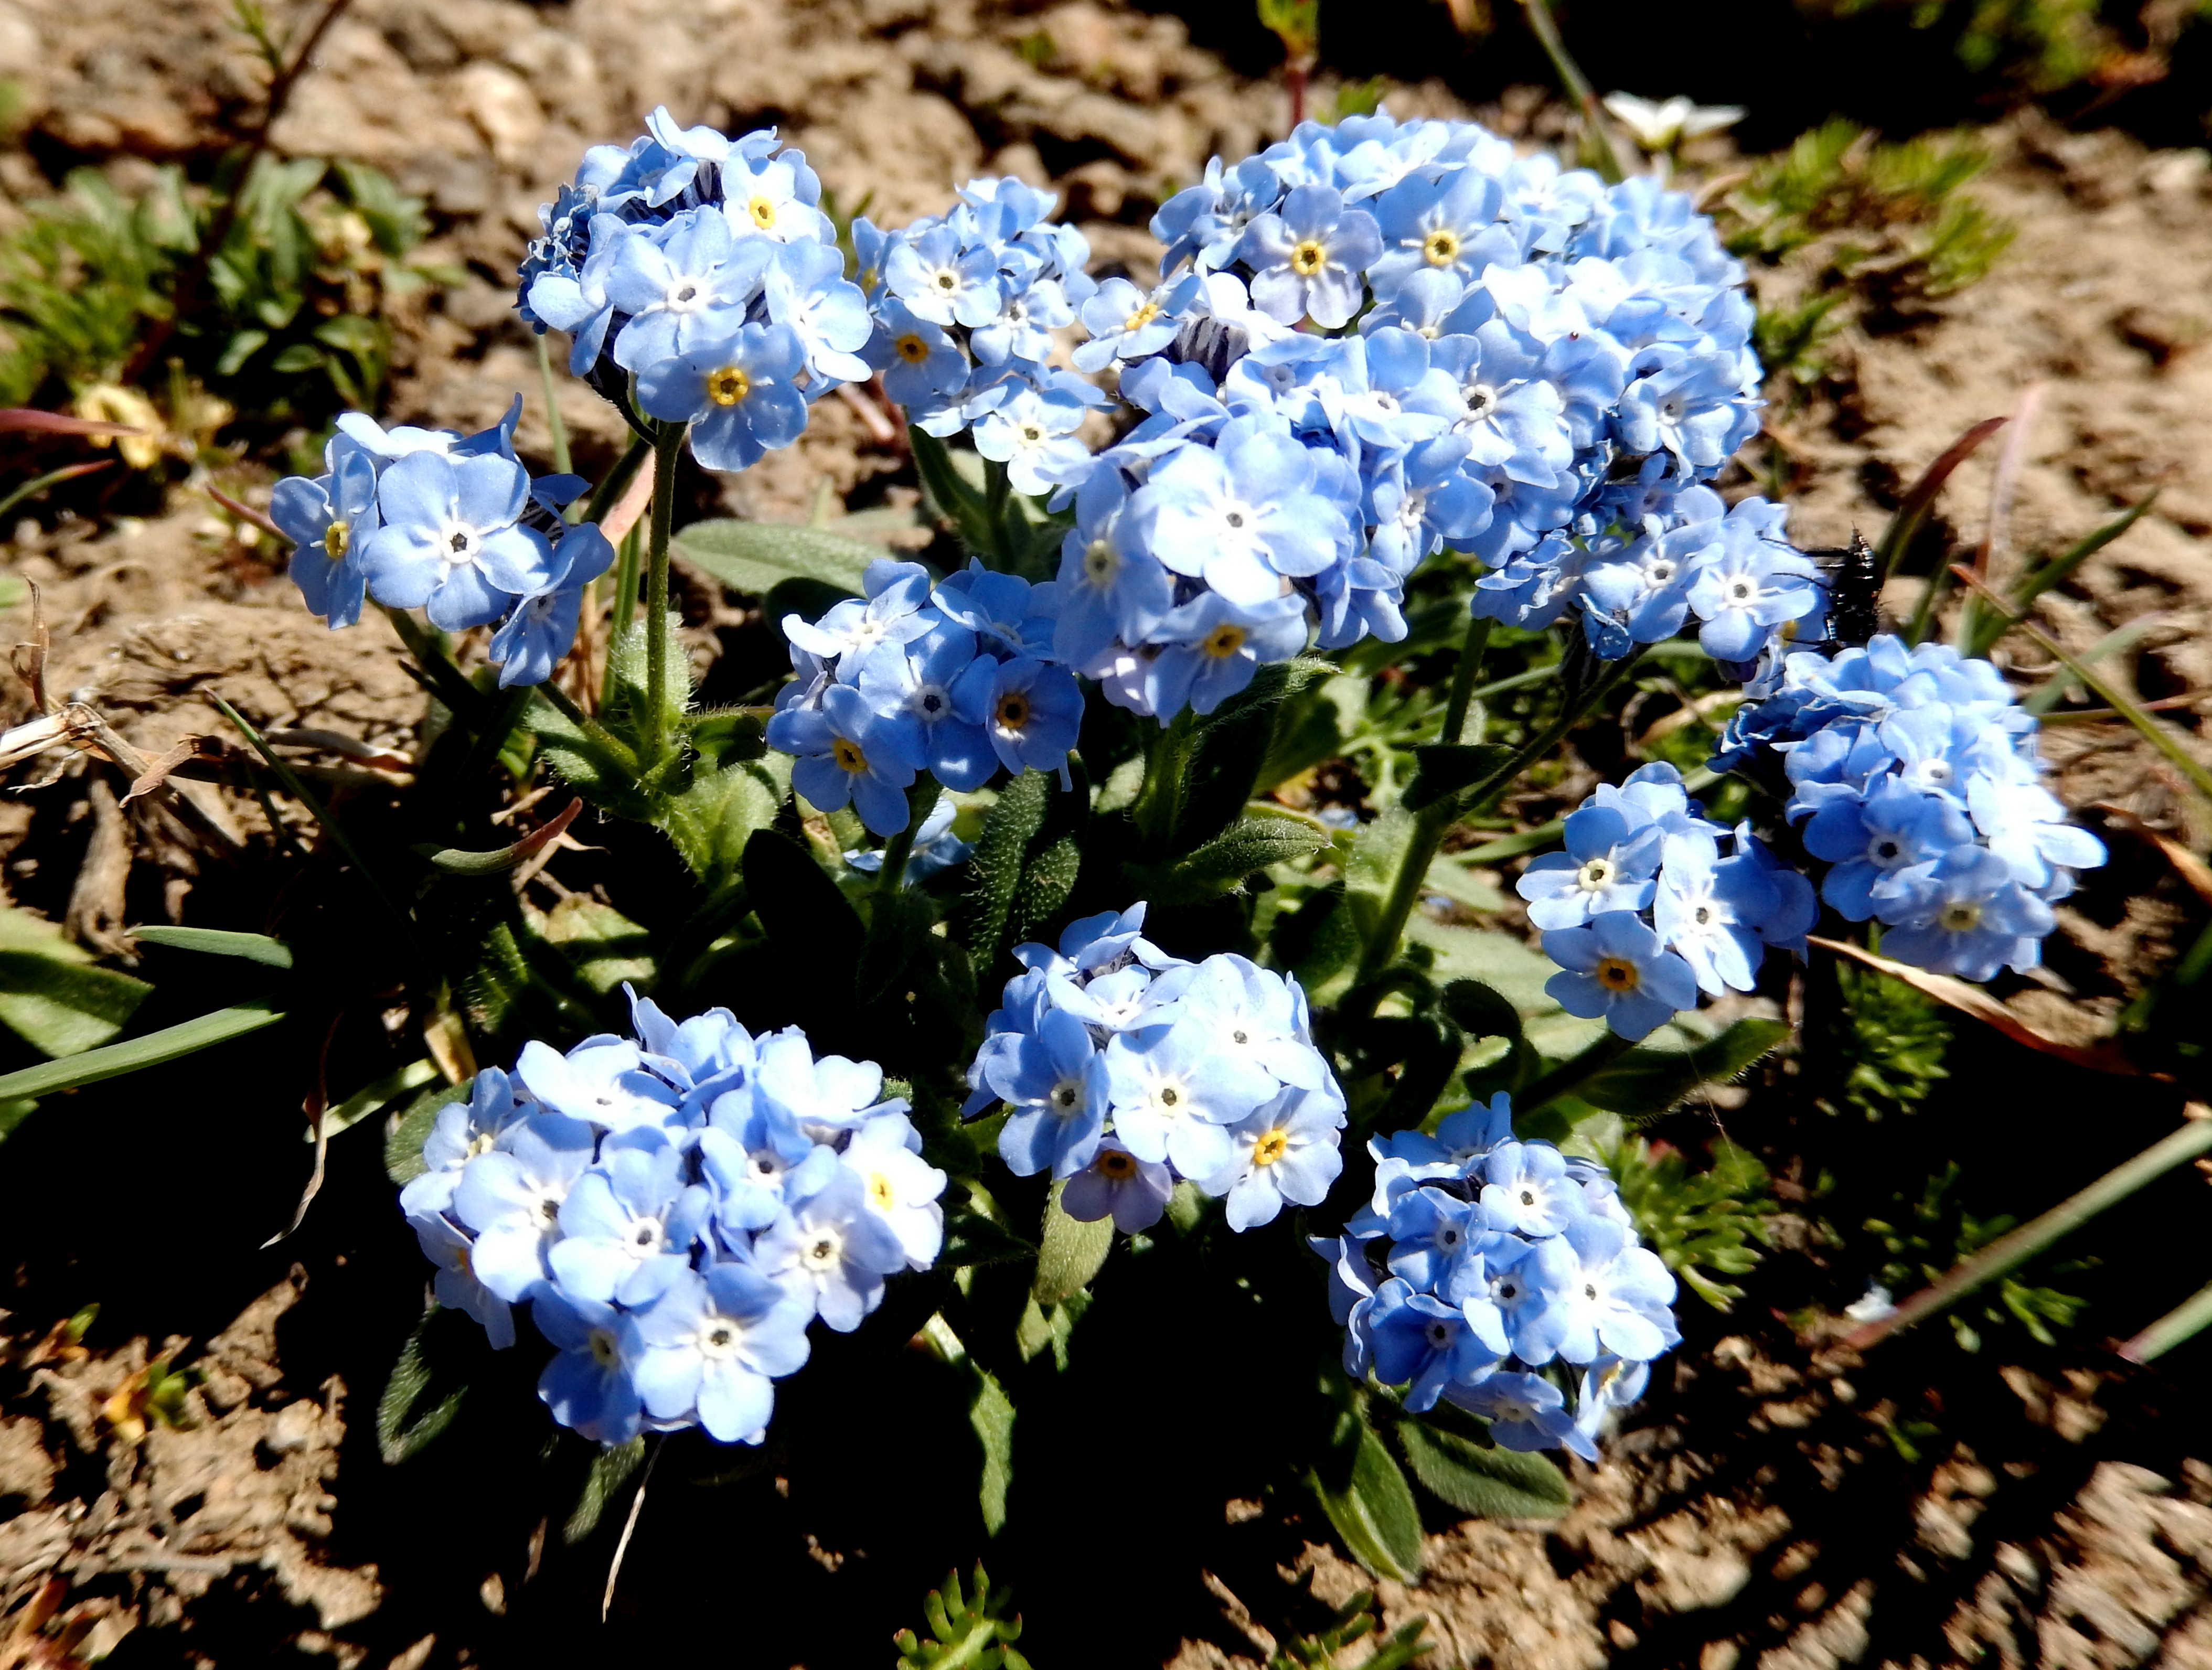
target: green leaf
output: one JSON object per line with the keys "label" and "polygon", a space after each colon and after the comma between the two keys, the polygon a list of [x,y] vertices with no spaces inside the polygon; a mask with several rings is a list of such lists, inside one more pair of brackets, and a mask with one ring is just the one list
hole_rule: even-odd
{"label": "green leaf", "polygon": [[1476,1039],[1498,1035],[1516,1040],[1522,1035],[1522,1023],[1520,1013],[1501,993],[1478,981],[1462,979],[1449,981],[1439,993],[1439,1005],[1446,1016],[1468,1036]]}
{"label": "green leaf", "polygon": [[36,1099],[23,1097],[0,1102],[0,1141],[11,1134],[38,1106]]}
{"label": "green leaf", "polygon": [[1007,1496],[1012,1472],[1012,1440],[1016,1408],[994,1376],[970,1361],[969,1367],[974,1377],[969,1414],[969,1424],[982,1446],[983,1461],[979,1484],[979,1503],[987,1533],[995,1536],[1006,1523]]}
{"label": "green leaf", "polygon": [[457,876],[489,878],[514,871],[564,832],[585,805],[582,798],[573,798],[567,807],[546,823],[505,847],[479,851],[439,847],[433,844],[417,844],[414,850],[440,871]]}
{"label": "green leaf", "polygon": [[1467,1513],[1494,1519],[1558,1519],[1572,1505],[1572,1494],[1565,1477],[1540,1454],[1518,1452],[1500,1446],[1481,1447],[1466,1436],[1407,1414],[1398,1422],[1395,1433],[1416,1479],[1445,1503]]}
{"label": "green leaf", "polygon": [[936,1261],[939,1266],[952,1267],[1023,1261],[1036,1256],[1039,1248],[975,1212],[957,1211],[948,1216],[943,1248]]}
{"label": "green leaf", "polygon": [[589,989],[604,997],[627,981],[649,987],[656,973],[653,938],[647,930],[612,908],[581,894],[562,899],[545,919],[542,932],[546,941],[560,948]]}
{"label": "green leaf", "polygon": [[[359,1090],[325,1112],[321,1124],[325,1139],[338,1134],[438,1077],[438,1068],[426,1057],[409,1064]],[[303,1130],[302,1140],[311,1143],[317,1139],[313,1130]]]}
{"label": "green leaf", "polygon": [[629,1479],[635,1475],[645,1460],[646,1441],[642,1433],[621,1444],[604,1447],[592,1459],[574,1506],[562,1528],[562,1543],[572,1546],[589,1538],[604,1516],[606,1509]]}
{"label": "green leaf", "polygon": [[237,957],[281,969],[290,969],[295,964],[291,948],[281,940],[259,934],[183,926],[150,925],[130,930],[137,942],[205,954]]}
{"label": "green leaf", "polygon": [[1186,856],[1170,863],[1129,867],[1134,893],[1163,906],[1203,902],[1239,887],[1247,878],[1275,864],[1307,859],[1331,845],[1330,837],[1299,818],[1263,816],[1244,817]]}
{"label": "green leaf", "polygon": [[956,931],[975,959],[979,970],[994,960],[1006,932],[1030,842],[1042,828],[1054,785],[1047,776],[1031,769],[1006,783],[988,816],[968,865],[971,884],[956,922]]}
{"label": "green leaf", "polygon": [[1381,1438],[1355,1410],[1340,1410],[1329,1456],[1320,1469],[1308,1474],[1309,1483],[1350,1553],[1373,1575],[1406,1583],[1417,1582],[1423,1568],[1422,1533],[1418,1508],[1406,1479]]}
{"label": "green leaf", "polygon": [[[929,501],[946,521],[950,522],[963,546],[971,552],[989,550],[994,544],[994,532],[984,496],[962,475],[951,452],[941,440],[909,427],[910,450]],[[975,454],[965,454],[973,462]]]}
{"label": "green leaf", "polygon": [[939,1589],[929,1592],[923,1610],[933,1638],[926,1642],[909,1628],[897,1631],[893,1639],[900,1653],[896,1670],[1030,1670],[1027,1660],[1012,1644],[1023,1632],[1019,1614],[1009,1618],[1004,1616],[1012,1600],[1010,1588],[992,1593],[985,1569],[979,1561],[974,1570],[969,1594],[963,1595],[957,1570],[949,1573]]}
{"label": "green leaf", "polygon": [[1402,796],[1401,803],[1407,810],[1419,811],[1483,781],[1515,756],[1516,750],[1498,744],[1439,744],[1419,746],[1413,750],[1419,768]]}
{"label": "green leaf", "polygon": [[1278,716],[1285,703],[1336,675],[1337,668],[1326,661],[1303,658],[1260,667],[1246,689],[1194,724],[1182,780],[1169,786],[1176,791],[1176,811],[1168,823],[1166,852],[1184,851],[1230,826],[1259,788],[1258,777],[1269,756]]}
{"label": "green leaf", "polygon": [[1630,1117],[1654,1115],[1665,1111],[1703,1084],[1731,1078],[1788,1041],[1790,1029],[1785,1022],[1747,1017],[1735,1023],[1711,1042],[1684,1051],[1639,1048],[1630,1049],[1571,1090],[1576,1096],[1595,1107]]}
{"label": "green leaf", "polygon": [[143,1036],[0,1076],[0,1101],[23,1096],[37,1097],[128,1073],[181,1058],[277,1023],[285,1016],[266,998],[215,1011]]}
{"label": "green leaf", "polygon": [[764,598],[778,583],[793,579],[811,580],[835,585],[854,595],[861,594],[866,570],[871,562],[890,558],[891,553],[881,546],[847,536],[801,525],[719,519],[694,524],[673,537],[672,553],[738,592]]}
{"label": "green leaf", "polygon": [[434,1087],[417,1096],[390,1126],[385,1141],[384,1162],[388,1178],[394,1185],[401,1187],[425,1172],[422,1150],[441,1109],[453,1102],[471,1098],[474,1081],[472,1078],[460,1083]]}
{"label": "green leaf", "polygon": [[75,961],[70,953],[81,954],[76,947],[58,938],[51,950],[0,950],[0,1021],[48,1057],[73,1058],[116,1036],[153,988],[146,983],[118,972]]}
{"label": "green leaf", "polygon": [[1036,1275],[1031,1286],[1031,1296],[1042,1305],[1057,1305],[1085,1289],[1103,1266],[1112,1248],[1114,1226],[1110,1217],[1087,1223],[1073,1218],[1058,1204],[1062,1184],[1054,1183],[1046,1205]]}
{"label": "green leaf", "polygon": [[[441,1434],[456,1417],[468,1388],[453,1376],[449,1365],[433,1362],[449,1356],[454,1339],[454,1322],[473,1328],[472,1321],[432,1303],[409,1337],[392,1369],[376,1406],[376,1430],[380,1456],[388,1466],[407,1461]],[[439,1344],[449,1347],[446,1352],[433,1350]]]}
{"label": "green leaf", "polygon": [[768,829],[789,793],[790,756],[766,754],[696,771],[688,786],[665,801],[658,821],[691,871],[711,894],[734,883],[741,876],[745,847],[755,831]]}

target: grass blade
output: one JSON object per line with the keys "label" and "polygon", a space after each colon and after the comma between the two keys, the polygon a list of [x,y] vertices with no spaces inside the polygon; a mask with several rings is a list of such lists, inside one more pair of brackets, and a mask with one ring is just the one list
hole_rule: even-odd
{"label": "grass blade", "polygon": [[2008,419],[2000,416],[1984,421],[1970,428],[1926,470],[1899,503],[1876,547],[1881,573],[1885,580],[1893,574],[1899,562],[1924,523],[1936,495],[1952,473]]}
{"label": "grass blade", "polygon": [[2124,1360],[2147,1364],[2212,1325],[2212,1284],[2208,1284],[2180,1306],[2157,1321],[2122,1346],[2118,1353]]}
{"label": "grass blade", "polygon": [[294,965],[291,948],[281,940],[260,934],[166,925],[150,925],[130,930],[138,942],[213,955],[238,957],[279,969],[289,969]]}
{"label": "grass blade", "polygon": [[285,1017],[284,1011],[273,1006],[273,999],[265,998],[215,1011],[139,1037],[0,1076],[0,1102],[14,1098],[41,1096],[167,1063],[277,1023]]}

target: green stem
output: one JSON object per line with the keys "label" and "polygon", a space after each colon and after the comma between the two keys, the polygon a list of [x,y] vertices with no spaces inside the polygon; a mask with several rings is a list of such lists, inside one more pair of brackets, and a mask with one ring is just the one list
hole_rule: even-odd
{"label": "green stem", "polygon": [[2206,1285],[2188,1300],[2123,1345],[2118,1353],[2124,1360],[2147,1364],[2212,1325],[2212,1284]]}
{"label": "green stem", "polygon": [[672,531],[676,468],[686,432],[684,425],[663,423],[658,428],[654,452],[654,473],[646,574],[647,710],[644,726],[647,760],[657,766],[665,752],[669,682],[669,552]]}
{"label": "green stem", "polygon": [[531,688],[556,710],[565,720],[607,755],[609,760],[628,774],[635,774],[638,768],[637,757],[627,745],[595,719],[583,712],[558,686],[550,681]]}
{"label": "green stem", "polygon": [[1007,520],[1010,481],[1005,464],[986,460],[987,501],[986,507],[996,566],[1009,570],[1015,565]]}
{"label": "green stem", "polygon": [[573,462],[565,422],[558,405],[555,373],[546,337],[541,333],[536,338],[536,350],[546,410],[552,465],[556,474],[571,474]]}
{"label": "green stem", "polygon": [[941,794],[941,786],[933,777],[925,777],[909,792],[910,817],[905,829],[892,836],[884,850],[883,861],[873,890],[878,896],[894,895],[899,889],[920,828],[933,811]]}
{"label": "green stem", "polygon": [[1598,701],[1626,677],[1640,656],[1640,649],[1606,668],[1577,700],[1566,703],[1554,720],[1491,775],[1456,795],[1448,796],[1416,813],[1415,827],[1373,934],[1368,940],[1358,976],[1362,984],[1370,981],[1393,961],[1429,868],[1451,826],[1463,815],[1483,812],[1528,768],[1549,753]]}
{"label": "green stem", "polygon": [[1547,0],[1521,0],[1530,27],[1566,91],[1580,108],[1596,155],[1598,170],[1609,183],[1617,184],[1625,179],[1626,172],[1616,149],[1593,88],[1567,50]]}
{"label": "green stem", "polygon": [[1990,1282],[2000,1278],[2163,1174],[2212,1149],[2212,1119],[2194,1119],[2034,1220],[2005,1236],[1952,1270],[1933,1285],[1915,1295],[1889,1315],[1856,1330],[1841,1342],[1850,1350],[1863,1352],[1886,1338],[1943,1311]]}
{"label": "green stem", "polygon": [[603,521],[627,491],[652,448],[643,438],[634,438],[614,468],[594,491],[580,519],[596,524]]}
{"label": "green stem", "polygon": [[1484,616],[1471,619],[1455,671],[1440,740],[1449,744],[1462,742],[1474,692],[1475,676],[1480,666],[1493,623]]}
{"label": "green stem", "polygon": [[1636,1041],[1607,1030],[1590,1045],[1513,1097],[1516,1117],[1530,1114],[1578,1088],[1633,1047]]}

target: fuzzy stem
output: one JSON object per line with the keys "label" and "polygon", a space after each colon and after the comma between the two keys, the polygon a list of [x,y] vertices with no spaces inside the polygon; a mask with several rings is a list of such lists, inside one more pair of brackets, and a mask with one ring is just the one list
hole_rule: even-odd
{"label": "fuzzy stem", "polygon": [[669,556],[674,507],[676,465],[687,431],[684,425],[663,423],[658,427],[654,446],[654,474],[647,559],[646,607],[647,697],[643,732],[647,762],[657,766],[665,752],[669,678]]}
{"label": "fuzzy stem", "polygon": [[1516,1117],[1535,1111],[1579,1087],[1633,1047],[1637,1041],[1607,1030],[1590,1045],[1513,1097]]}
{"label": "fuzzy stem", "polygon": [[592,743],[605,752],[611,762],[634,774],[638,762],[631,750],[598,720],[582,711],[572,699],[550,680],[532,688]]}
{"label": "fuzzy stem", "polygon": [[884,850],[882,865],[873,890],[879,896],[893,895],[899,890],[920,829],[935,808],[943,790],[933,778],[924,778],[910,792],[910,817],[906,828],[892,836]]}

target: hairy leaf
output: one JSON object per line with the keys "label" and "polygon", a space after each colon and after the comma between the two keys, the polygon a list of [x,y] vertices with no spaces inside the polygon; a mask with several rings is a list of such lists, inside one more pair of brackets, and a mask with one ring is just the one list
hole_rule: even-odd
{"label": "hairy leaf", "polygon": [[[453,1373],[449,1358],[456,1344],[453,1314],[433,1303],[409,1336],[387,1378],[376,1408],[376,1428],[380,1454],[386,1465],[397,1465],[411,1458],[441,1434],[455,1418],[468,1388]],[[467,1317],[458,1318],[463,1327],[475,1327]]]}
{"label": "hairy leaf", "polygon": [[1707,1044],[1681,1051],[1639,1048],[1630,1049],[1572,1089],[1573,1093],[1594,1106],[1632,1118],[1663,1113],[1703,1084],[1729,1079],[1786,1041],[1790,1034],[1787,1023],[1747,1017],[1738,1021]]}
{"label": "hairy leaf", "polygon": [[1055,1185],[1046,1205],[1036,1272],[1030,1292],[1041,1305],[1059,1304],[1086,1287],[1103,1266],[1113,1245],[1114,1225],[1110,1218],[1086,1223],[1072,1218],[1057,1203],[1060,1185]]}
{"label": "hairy leaf", "polygon": [[799,525],[719,519],[693,524],[673,538],[673,553],[737,592],[762,598],[786,579],[808,579],[833,584],[856,596],[862,592],[865,572],[871,562],[890,558],[891,554],[880,545],[821,530]]}
{"label": "hairy leaf", "polygon": [[1308,1475],[1310,1485],[1349,1552],[1375,1576],[1409,1583],[1418,1580],[1424,1565],[1421,1527],[1418,1509],[1407,1480],[1379,1436],[1354,1409],[1341,1410],[1329,1452],[1322,1467]]}
{"label": "hairy leaf", "polygon": [[1402,795],[1402,803],[1408,810],[1419,811],[1485,780],[1514,756],[1515,750],[1498,744],[1439,744],[1419,746],[1413,750],[1420,768]]}
{"label": "hairy leaf", "polygon": [[1559,1469],[1541,1455],[1497,1447],[1484,1448],[1461,1434],[1408,1414],[1399,1421],[1395,1433],[1415,1478],[1440,1499],[1465,1512],[1494,1519],[1555,1519],[1563,1515],[1572,1503],[1571,1490]]}

